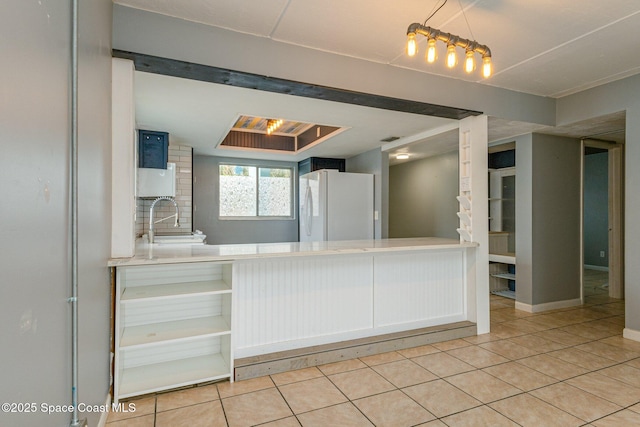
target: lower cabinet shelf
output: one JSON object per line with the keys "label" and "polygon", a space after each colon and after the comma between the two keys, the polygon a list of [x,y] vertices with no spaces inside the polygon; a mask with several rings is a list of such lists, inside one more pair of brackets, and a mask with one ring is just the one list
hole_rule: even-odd
{"label": "lower cabinet shelf", "polygon": [[200,262],[194,263],[117,267],[116,274],[114,381],[113,402],[117,403],[121,399],[215,380],[228,379],[232,380],[233,364],[231,312],[232,308],[232,264],[227,262]]}
{"label": "lower cabinet shelf", "polygon": [[512,273],[497,273],[495,274],[491,274],[492,277],[500,278],[505,279],[512,280],[516,280],[516,275]]}
{"label": "lower cabinet shelf", "polygon": [[190,319],[126,327],[120,340],[120,347],[139,346],[173,340],[185,339],[193,337],[198,337],[211,336],[230,333],[230,325],[228,321],[221,316],[211,316],[209,317]]}
{"label": "lower cabinet shelf", "polygon": [[230,378],[230,362],[224,358],[222,354],[217,354],[207,355],[129,368],[123,370],[120,383],[119,398],[123,398],[209,381]]}

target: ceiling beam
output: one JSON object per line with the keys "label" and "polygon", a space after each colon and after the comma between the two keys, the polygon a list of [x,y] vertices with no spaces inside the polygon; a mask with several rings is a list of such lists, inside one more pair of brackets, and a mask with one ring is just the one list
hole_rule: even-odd
{"label": "ceiling beam", "polygon": [[382,109],[459,120],[467,117],[483,114],[478,111],[389,97],[306,83],[221,68],[132,52],[112,50],[113,57],[132,60],[137,71],[146,72],[201,81],[277,93],[351,104]]}

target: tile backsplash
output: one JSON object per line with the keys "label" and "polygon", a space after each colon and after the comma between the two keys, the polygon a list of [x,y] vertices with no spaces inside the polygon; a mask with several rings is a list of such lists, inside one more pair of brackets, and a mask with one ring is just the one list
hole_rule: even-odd
{"label": "tile backsplash", "polygon": [[[168,162],[176,164],[176,194],[175,199],[179,208],[179,227],[174,227],[175,218],[171,218],[153,225],[156,234],[187,234],[192,232],[192,165],[193,151],[191,146],[169,145]],[[146,199],[138,198],[136,202],[136,234],[138,237],[147,233],[149,226],[149,213],[150,207],[154,199]],[[161,201],[154,207],[154,221],[173,215],[175,211],[173,204],[167,201]]]}

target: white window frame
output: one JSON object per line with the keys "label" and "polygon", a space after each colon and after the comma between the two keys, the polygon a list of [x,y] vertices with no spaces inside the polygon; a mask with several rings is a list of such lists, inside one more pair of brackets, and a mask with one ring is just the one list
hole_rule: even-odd
{"label": "white window frame", "polygon": [[[218,216],[218,220],[250,221],[291,220],[295,220],[296,202],[295,198],[296,190],[296,181],[297,169],[293,166],[270,165],[266,163],[225,162],[220,162],[218,166],[217,176],[218,180],[218,192],[217,196]],[[220,175],[220,166],[231,166],[252,167],[256,168],[256,213],[252,216],[223,216],[220,214],[221,208],[221,203],[220,198],[221,194]],[[259,216],[259,205],[260,189],[259,185],[260,169],[288,169],[291,173],[290,181],[291,181],[289,198],[291,209],[290,215],[286,216]]]}

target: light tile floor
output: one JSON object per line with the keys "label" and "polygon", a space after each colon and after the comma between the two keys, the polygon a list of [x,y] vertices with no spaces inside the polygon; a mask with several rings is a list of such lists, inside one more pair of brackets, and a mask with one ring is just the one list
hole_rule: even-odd
{"label": "light tile floor", "polygon": [[585,306],[534,314],[515,310],[513,300],[491,295],[492,333],[485,335],[456,340],[238,382],[212,384],[144,397],[130,402],[136,403],[136,413],[110,414],[107,427],[168,426],[267,426],[278,427],[301,426],[489,426],[594,426],[599,427],[640,425],[640,343],[621,338],[624,321],[624,302],[608,298],[606,290],[595,283],[585,286]]}

